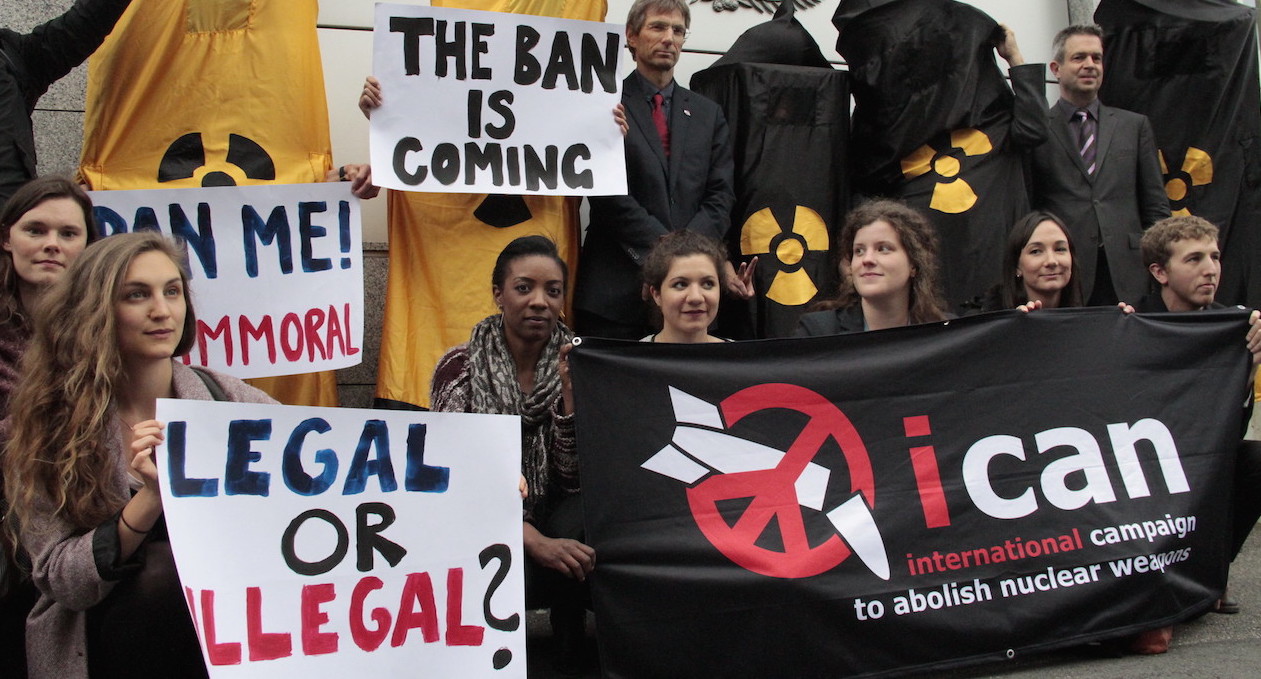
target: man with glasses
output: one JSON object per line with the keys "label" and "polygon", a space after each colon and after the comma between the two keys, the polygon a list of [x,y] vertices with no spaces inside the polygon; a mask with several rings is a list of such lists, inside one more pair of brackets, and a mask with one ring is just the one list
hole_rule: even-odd
{"label": "man with glasses", "polygon": [[[646,305],[642,296],[641,264],[657,239],[672,231],[691,230],[722,242],[730,225],[730,212],[734,201],[733,166],[727,124],[720,108],[713,102],[677,84],[673,75],[691,20],[686,0],[636,0],[628,15],[626,33],[628,46],[637,69],[624,80],[622,98],[629,129],[624,141],[629,195],[593,197],[576,289],[577,329],[580,334],[637,340],[650,332]],[[745,298],[749,296],[748,276],[729,276],[729,289]]]}

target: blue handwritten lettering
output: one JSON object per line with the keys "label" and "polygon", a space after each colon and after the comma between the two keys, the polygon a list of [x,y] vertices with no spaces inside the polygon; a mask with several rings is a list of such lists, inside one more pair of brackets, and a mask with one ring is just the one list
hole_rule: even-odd
{"label": "blue handwritten lettering", "polygon": [[317,495],[329,489],[336,477],[339,465],[336,452],[330,449],[321,449],[316,452],[314,458],[317,463],[323,465],[323,470],[318,477],[312,477],[302,468],[301,451],[307,434],[314,432],[321,434],[329,432],[332,428],[323,418],[309,418],[300,423],[291,434],[283,454],[282,470],[285,483],[295,493],[308,496]]}
{"label": "blue handwritten lettering", "polygon": [[272,424],[270,418],[260,420],[234,420],[229,423],[227,456],[225,468],[225,494],[230,495],[256,495],[265,497],[269,495],[270,473],[249,471],[249,464],[261,460],[262,454],[250,448],[253,441],[270,439]]}
{"label": "blue handwritten lettering", "polygon": [[266,245],[276,244],[279,264],[282,273],[288,274],[293,272],[293,263],[290,231],[285,206],[275,206],[265,222],[253,206],[245,205],[242,209],[243,242],[247,275],[253,279],[259,275],[257,246],[256,241]]}
{"label": "blue handwritten lettering", "polygon": [[[388,428],[385,420],[366,420],[354,454],[343,489],[343,495],[359,494],[365,490],[368,476],[377,475],[382,492],[393,492],[398,488],[390,456]],[[377,459],[368,460],[369,447],[376,447]]]}

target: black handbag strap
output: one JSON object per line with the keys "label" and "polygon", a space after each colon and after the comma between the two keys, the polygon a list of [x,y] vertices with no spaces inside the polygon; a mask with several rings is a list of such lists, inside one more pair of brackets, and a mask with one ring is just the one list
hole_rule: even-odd
{"label": "black handbag strap", "polygon": [[209,372],[195,366],[190,366],[194,372],[200,378],[207,388],[215,401],[227,401],[229,400],[223,388]]}

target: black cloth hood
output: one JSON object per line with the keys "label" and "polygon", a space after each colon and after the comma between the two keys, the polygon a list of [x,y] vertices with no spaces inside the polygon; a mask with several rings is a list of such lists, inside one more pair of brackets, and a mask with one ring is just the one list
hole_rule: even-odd
{"label": "black cloth hood", "polygon": [[832,68],[817,44],[807,31],[794,16],[794,5],[792,0],[784,0],[771,21],[751,27],[737,39],[727,53],[716,61],[712,66],[720,66],[738,63],[757,63]]}

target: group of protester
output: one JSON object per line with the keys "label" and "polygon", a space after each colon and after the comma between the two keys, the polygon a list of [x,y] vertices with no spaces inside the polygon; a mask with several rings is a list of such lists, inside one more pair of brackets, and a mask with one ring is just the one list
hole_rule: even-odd
{"label": "group of protester", "polygon": [[[267,395],[233,378],[190,368],[175,359],[192,348],[196,318],[188,293],[188,275],[181,248],[152,231],[120,235],[99,242],[90,200],[82,188],[68,179],[45,176],[21,185],[0,212],[0,397],[7,417],[0,426],[5,449],[0,464],[8,507],[4,519],[4,604],[0,611],[5,671],[21,675],[24,649],[30,676],[132,676],[139,657],[159,676],[195,676],[204,672],[198,641],[184,603],[163,521],[152,447],[161,442],[163,426],[154,417],[158,397],[274,403]],[[138,629],[158,630],[164,643],[154,645]]]}
{"label": "group of protester", "polygon": [[[672,73],[691,22],[687,4],[673,0],[639,0],[630,10],[625,34],[637,68],[622,84],[629,195],[594,198],[575,295],[577,331],[584,335],[675,342],[724,342],[710,333],[724,290],[737,299],[752,295],[748,275],[756,261],[734,266],[723,247],[733,202],[730,146],[721,110],[674,82]],[[1046,113],[1047,141],[1035,151],[1035,205],[1042,207],[1011,226],[1000,277],[982,310],[1064,308],[1093,304],[1118,305],[1122,312],[1145,311],[1192,311],[1212,307],[1221,275],[1216,227],[1197,217],[1169,217],[1150,126],[1142,116],[1100,105],[1097,94],[1102,78],[1102,31],[1096,26],[1073,26],[1056,35],[1051,69],[1060,84],[1062,99]],[[505,390],[530,403],[526,432],[551,432],[552,450],[528,453],[522,470],[532,483],[548,485],[547,497],[564,503],[578,493],[571,423],[573,404],[565,358],[569,330],[558,318],[568,276],[554,250],[526,255],[523,241],[514,242],[502,254],[491,286],[502,313],[479,324],[469,345],[446,355],[434,379],[433,407],[479,411],[475,353],[486,352],[488,326],[502,327],[504,347],[496,353],[511,364],[490,364],[483,376],[484,403]],[[873,200],[850,211],[837,239],[836,257],[842,280],[840,293],[801,318],[798,335],[840,334],[950,319],[939,281],[938,240],[928,217],[899,201]],[[565,510],[567,529],[551,527],[546,507],[534,504],[526,523],[526,550],[532,562],[582,581],[595,567],[596,555],[575,530],[582,526]],[[1163,627],[1131,639],[1131,649],[1143,653],[1165,652],[1173,632]],[[1233,555],[1261,513],[1261,507],[1237,501]],[[1014,66],[1024,65],[1012,33],[1005,28],[995,46]],[[1253,312],[1245,340],[1255,365],[1261,358],[1261,323]],[[569,640],[581,631],[562,627],[561,616],[552,615],[563,656],[575,650]],[[1241,451],[1239,479],[1255,478],[1257,455]],[[562,536],[563,547],[540,549],[534,535],[540,532]],[[360,105],[379,103],[379,94],[369,82]],[[500,400],[488,412],[527,413]],[[581,589],[574,589],[565,609],[580,609]],[[1218,611],[1234,612],[1238,605],[1223,596]],[[445,395],[452,388],[470,393],[456,401]],[[505,284],[531,301],[504,296]],[[555,372],[559,388],[538,380]],[[533,351],[514,350],[534,342]]]}
{"label": "group of protester", "polygon": [[[154,419],[157,398],[274,402],[265,394],[226,375],[184,366],[177,358],[190,348],[195,320],[186,265],[179,247],[152,232],[97,238],[89,198],[65,178],[39,178],[22,183],[0,213],[0,403],[5,521],[4,604],[0,612],[0,668],[28,668],[31,677],[198,676],[206,673],[166,537],[153,450],[163,439],[163,425]],[[723,294],[748,299],[755,260],[734,267],[723,244],[733,202],[731,151],[722,110],[676,83],[672,75],[691,22],[686,0],[636,0],[627,19],[626,38],[636,62],[615,117],[625,136],[629,195],[594,199],[575,299],[579,333],[655,342],[692,343],[729,341],[711,334]],[[1135,185],[1147,184],[1155,154],[1146,120],[1098,104],[1102,65],[1102,38],[1096,27],[1073,27],[1057,36],[1053,69],[1064,97],[1048,114],[1048,127],[1072,143],[1066,156],[1053,147],[1041,152],[1045,190],[1041,208],[1012,225],[1001,272],[984,310],[1060,308],[1131,301],[1139,311],[1191,311],[1213,307],[1220,271],[1216,228],[1198,217],[1153,218],[1135,200]],[[552,242],[538,235],[516,239],[501,252],[489,279],[498,310],[438,362],[431,388],[433,410],[520,415],[522,426],[522,473],[528,487],[523,514],[527,606],[549,607],[562,661],[572,669],[578,661],[589,599],[583,583],[596,568],[597,552],[583,541],[573,390],[567,360],[573,333],[562,320],[571,274]],[[927,215],[894,200],[872,200],[850,211],[835,242],[842,283],[838,294],[801,318],[799,335],[839,334],[942,321],[952,317],[940,291],[937,237]],[[14,60],[18,36],[0,32],[3,78],[37,68]],[[1254,311],[1245,341],[1255,363],[1261,359],[1261,323]],[[1162,629],[1135,642],[1141,652],[1164,651],[1170,633]],[[1236,509],[1235,554],[1258,514]],[[370,78],[359,101],[366,113],[381,103],[380,87]],[[23,152],[20,172],[32,176],[26,133],[15,146],[0,138],[0,147]],[[1138,276],[1156,291],[1146,297],[1117,300]],[[23,91],[28,131],[30,108],[56,72]],[[107,32],[127,2],[113,2],[111,17],[92,19]],[[999,53],[1018,56],[1013,36],[1005,30]],[[0,181],[16,167],[0,154]],[[1127,176],[1126,181],[1100,182],[1104,172]],[[366,168],[353,168],[358,186],[367,183]]]}

